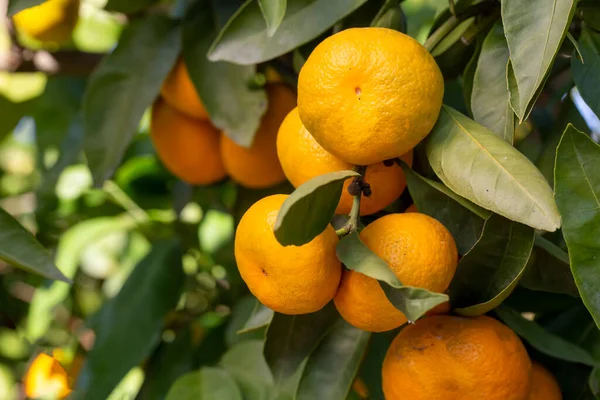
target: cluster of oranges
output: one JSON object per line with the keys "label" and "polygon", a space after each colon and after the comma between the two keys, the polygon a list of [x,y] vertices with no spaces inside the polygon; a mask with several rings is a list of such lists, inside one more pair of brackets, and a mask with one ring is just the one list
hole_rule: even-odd
{"label": "cluster of oranges", "polygon": [[[442,75],[433,58],[418,42],[399,32],[381,28],[358,28],[343,31],[326,39],[315,48],[300,72],[298,83],[298,105],[283,121],[277,137],[277,151],[285,176],[296,187],[317,175],[366,165],[365,180],[371,189],[362,193],[360,215],[376,213],[398,198],[406,185],[401,168],[389,160],[400,158],[410,165],[412,161],[412,149],[431,131],[441,109],[444,85]],[[449,310],[447,303],[423,319],[405,327],[390,346],[382,368],[383,386],[386,399],[462,399],[515,400],[560,398],[560,391],[550,374],[538,366],[533,367],[526,350],[519,338],[511,329],[492,318],[484,316],[473,318],[433,314]],[[308,243],[301,246],[282,246],[274,236],[274,225],[286,195],[274,195],[261,199],[249,208],[238,225],[235,240],[235,255],[240,273],[250,290],[263,304],[281,314],[315,313],[332,300],[341,316],[353,326],[371,332],[389,331],[407,323],[406,317],[390,303],[376,280],[358,272],[344,269],[336,256],[337,234],[331,225]],[[451,234],[439,221],[410,209],[411,212],[388,214],[369,224],[358,234],[365,245],[386,262],[403,284],[441,293],[447,290],[456,270],[458,261],[457,247]],[[337,213],[349,213],[353,197],[345,190],[337,208]]]}
{"label": "cluster of oranges", "polygon": [[277,157],[276,142],[278,128],[286,115],[295,105],[295,98],[292,90],[280,83],[271,83],[266,86],[269,107],[262,119],[253,143],[249,148],[242,147],[212,125],[207,112],[190,78],[184,60],[180,59],[163,84],[161,90],[161,98],[153,105],[151,125],[151,136],[158,155],[163,163],[174,175],[191,184],[205,185],[217,182],[228,176],[245,187],[256,189],[269,187],[285,181],[285,177]]}

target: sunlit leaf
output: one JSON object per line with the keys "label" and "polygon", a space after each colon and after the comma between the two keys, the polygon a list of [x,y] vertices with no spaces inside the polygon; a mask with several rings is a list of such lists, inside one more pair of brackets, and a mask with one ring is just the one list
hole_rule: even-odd
{"label": "sunlit leaf", "polygon": [[515,221],[540,229],[555,231],[560,225],[560,218],[553,196],[552,190],[539,170],[533,165],[529,159],[505,141],[484,127],[449,107],[444,106],[437,122],[426,142],[426,150],[429,161],[436,174],[451,190],[484,208],[488,209]]}

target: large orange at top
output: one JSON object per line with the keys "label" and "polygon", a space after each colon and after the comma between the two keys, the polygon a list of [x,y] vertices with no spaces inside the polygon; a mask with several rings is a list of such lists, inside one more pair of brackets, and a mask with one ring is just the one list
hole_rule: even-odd
{"label": "large orange at top", "polygon": [[[289,181],[296,187],[313,178],[330,172],[353,169],[353,165],[341,160],[321,147],[303,125],[296,108],[290,112],[281,125],[277,138],[277,150],[279,159],[284,172]],[[395,163],[388,167],[381,163],[367,166],[365,177],[365,181],[370,185],[372,193],[369,197],[362,196],[360,210],[361,215],[372,214],[388,206],[400,196],[406,187],[406,180],[402,168]],[[353,200],[347,189],[352,179],[347,179],[344,185],[340,201],[336,210],[337,214],[348,214],[351,209]],[[412,166],[412,151],[402,157],[405,162]]]}
{"label": "large orange at top", "polygon": [[220,155],[220,132],[207,121],[190,118],[171,107],[160,99],[153,107],[151,123],[151,137],[158,156],[166,167],[177,177],[191,184],[203,185],[212,184],[226,177],[226,173]]}
{"label": "large orange at top", "polygon": [[411,37],[394,30],[383,28],[354,28],[342,31],[326,39],[315,48],[300,71],[298,83],[298,106],[300,118],[308,130],[322,147],[344,161],[358,165],[369,165],[406,154],[428,134],[436,122],[441,108],[444,89],[443,77],[433,58],[424,47]]}
{"label": "large orange at top", "polygon": [[[438,221],[424,214],[416,213],[407,214],[389,214],[374,221],[361,231],[360,237],[364,244],[387,263],[401,282],[405,285],[424,288],[431,291],[441,293],[447,289],[455,273],[458,260],[456,244],[449,231]],[[336,308],[344,319],[355,327],[368,331],[379,332],[394,329],[407,322],[406,318],[387,298],[383,290],[375,279],[355,271],[344,271],[341,283],[334,300]]]}
{"label": "large orange at top", "polygon": [[393,341],[386,355],[382,370],[383,389],[386,400],[464,400],[468,399],[495,400],[526,400],[530,389],[531,363],[523,344],[515,333],[509,328],[496,320],[486,316],[473,318],[450,316],[434,316],[418,320],[416,324],[405,327]]}
{"label": "large orange at top", "polygon": [[243,186],[256,189],[269,187],[285,181],[285,176],[278,159],[276,143],[278,130],[285,117],[296,105],[296,100],[293,92],[283,84],[268,84],[266,88],[269,104],[266,112],[255,135],[252,145],[248,148],[241,146],[225,135],[222,135],[221,146],[221,153],[227,172],[231,178]]}
{"label": "large orange at top", "polygon": [[69,386],[67,373],[57,360],[50,356],[44,353],[40,353],[33,361],[28,369],[24,379],[25,393],[28,398],[64,398],[72,392]]}
{"label": "large orange at top", "polygon": [[161,95],[165,101],[172,107],[185,114],[191,117],[208,120],[209,116],[199,96],[193,83],[190,78],[184,59],[180,58],[175,65],[163,83],[161,90]]}

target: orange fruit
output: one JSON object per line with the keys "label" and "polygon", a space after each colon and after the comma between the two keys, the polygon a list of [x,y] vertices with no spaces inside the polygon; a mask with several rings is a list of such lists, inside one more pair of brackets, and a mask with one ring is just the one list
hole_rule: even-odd
{"label": "orange fruit", "polygon": [[441,108],[444,89],[443,77],[433,58],[423,46],[409,36],[391,29],[370,27],[347,29],[327,38],[314,49],[300,71],[298,82],[298,107],[300,118],[308,130],[322,147],[344,161],[357,165],[370,165],[406,154],[428,134],[436,122]]}
{"label": "orange fruit", "polygon": [[279,210],[288,195],[272,195],[259,200],[246,211],[237,228],[234,245],[235,257],[240,274],[250,290],[261,303],[277,312],[285,314],[303,314],[318,311],[332,299],[338,287],[341,274],[341,264],[336,255],[337,235],[330,225],[310,242],[301,246],[281,246],[275,237],[273,230]]}
{"label": "orange fruit", "polygon": [[[277,150],[280,162],[287,179],[296,187],[317,176],[336,171],[347,170],[352,170],[355,166],[340,159],[323,149],[306,129],[299,118],[298,109],[294,108],[286,117],[280,127],[277,139]],[[400,196],[406,187],[406,180],[402,168],[396,164],[387,167],[382,163],[367,166],[365,181],[370,184],[372,194],[368,197],[363,196],[361,200],[361,215],[372,214],[388,206]],[[353,179],[349,179],[345,182],[341,198],[336,210],[337,214],[348,214],[351,210],[353,199],[346,189]],[[412,150],[402,157],[405,162],[412,166]]]}
{"label": "orange fruit", "polygon": [[528,400],[562,400],[562,396],[560,388],[555,378],[547,369],[537,362],[532,362],[531,389],[529,395]]}
{"label": "orange fruit", "polygon": [[197,92],[196,88],[190,78],[184,59],[180,58],[176,63],[164,82],[161,88],[161,95],[167,104],[190,117],[208,120],[209,116]]}
{"label": "orange fruit", "polygon": [[386,355],[382,370],[382,379],[383,389],[386,400],[441,400],[483,399],[488,400],[526,400],[529,392],[531,365],[527,352],[517,335],[509,328],[496,320],[486,316],[472,318],[449,316],[435,316],[418,320],[416,324],[405,327],[393,341]]}
{"label": "orange fruit", "polygon": [[166,167],[177,177],[191,184],[204,185],[212,184],[226,177],[226,173],[220,155],[220,132],[207,121],[193,119],[179,112],[161,100],[153,105],[151,124],[151,137],[158,156]]}
{"label": "orange fruit", "polygon": [[221,154],[228,174],[237,182],[243,186],[250,188],[266,188],[285,181],[285,177],[277,156],[276,142],[278,129],[286,115],[295,107],[295,97],[292,91],[284,85],[278,84],[268,84],[266,88],[269,105],[260,125],[250,148],[241,146],[225,135],[222,135],[221,144]]}
{"label": "orange fruit", "polygon": [[[400,281],[405,285],[424,288],[431,291],[441,293],[447,289],[454,275],[457,265],[457,250],[455,242],[448,230],[438,221],[426,215],[417,213],[390,214],[376,220],[361,231],[360,237],[364,244],[381,258],[386,261]],[[344,272],[341,283],[334,300],[337,310],[346,321],[356,327],[367,331],[378,332],[390,330],[398,327],[407,321],[406,317],[390,303],[379,284],[376,280],[358,272],[349,270]]]}
{"label": "orange fruit", "polygon": [[50,397],[63,399],[71,393],[68,376],[65,370],[55,358],[43,353],[39,353],[30,365],[27,371],[24,379],[25,393],[27,397],[34,398],[46,398]]}
{"label": "orange fruit", "polygon": [[414,213],[418,212],[418,211],[415,204],[411,204],[410,206],[406,208],[405,213]]}
{"label": "orange fruit", "polygon": [[63,44],[69,41],[79,18],[79,14],[80,0],[48,0],[36,6],[22,10],[13,16],[13,22],[18,32],[32,38],[44,43]]}

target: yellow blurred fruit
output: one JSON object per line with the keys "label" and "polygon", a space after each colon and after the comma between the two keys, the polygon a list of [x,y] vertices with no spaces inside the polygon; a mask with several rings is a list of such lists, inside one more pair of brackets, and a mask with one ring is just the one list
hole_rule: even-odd
{"label": "yellow blurred fruit", "polygon": [[[277,151],[280,162],[287,179],[296,187],[317,176],[336,171],[347,170],[352,170],[354,166],[341,160],[321,147],[304,126],[300,120],[297,107],[286,116],[280,127],[277,139]],[[388,206],[400,196],[406,187],[406,180],[402,168],[395,163],[388,168],[382,163],[367,166],[365,181],[370,184],[372,194],[368,197],[363,196],[361,202],[360,215],[372,214]],[[346,189],[353,179],[349,179],[345,182],[341,198],[336,210],[337,214],[348,214],[352,206],[352,197]],[[412,151],[402,157],[407,164],[412,165]]]}
{"label": "yellow blurred fruit", "polygon": [[55,44],[59,45],[70,41],[72,33],[78,21],[80,2],[79,0],[47,0],[42,4],[22,10],[13,16],[14,25],[18,32],[32,38],[47,44]]}
{"label": "yellow blurred fruit", "polygon": [[296,101],[293,92],[285,86],[280,84],[266,85],[269,106],[256,133],[252,146],[248,148],[241,146],[224,134],[222,135],[221,146],[222,157],[228,174],[237,182],[243,186],[256,189],[269,187],[285,181],[285,177],[277,156],[276,140],[279,127],[287,114],[295,107]]}
{"label": "yellow blurred fruit", "polygon": [[163,83],[161,90],[161,95],[167,104],[190,117],[207,120],[209,116],[199,96],[193,83],[190,78],[184,59],[180,58],[175,65]]}
{"label": "yellow blurred fruit", "polygon": [[240,274],[252,293],[266,306],[277,312],[292,315],[316,312],[326,305],[334,296],[339,284],[341,273],[341,264],[336,255],[337,235],[330,225],[309,243],[301,246],[283,246],[278,243],[273,231],[279,210],[288,195],[273,195],[259,200],[246,211],[237,228],[235,239],[235,257]]}
{"label": "yellow blurred fruit", "polygon": [[27,371],[24,379],[25,393],[28,398],[64,398],[72,392],[69,386],[69,379],[65,370],[55,358],[43,353],[39,353],[30,365]]}
{"label": "yellow blurred fruit", "polygon": [[562,400],[562,396],[560,388],[555,378],[547,369],[537,362],[532,362],[531,389],[529,395],[528,400]]}
{"label": "yellow blurred fruit", "polygon": [[267,66],[265,72],[266,83],[283,83],[284,81],[281,75],[275,68],[271,66]]}
{"label": "yellow blurred fruit", "polygon": [[[455,242],[449,231],[438,221],[426,215],[417,213],[390,214],[376,220],[361,231],[360,237],[364,244],[387,263],[401,282],[405,285],[424,288],[431,291],[441,293],[447,289],[454,275],[457,265],[457,250]],[[344,271],[341,283],[334,300],[337,310],[346,321],[356,327],[366,331],[379,332],[390,330],[398,327],[407,321],[406,317],[389,302],[377,280],[355,271]]]}
{"label": "yellow blurred fruit", "polygon": [[214,183],[226,177],[226,173],[220,154],[220,132],[207,121],[190,118],[171,107],[161,100],[160,100],[153,105],[151,124],[151,137],[158,156],[166,167],[177,177],[191,184],[206,185]]}
{"label": "yellow blurred fruit", "polygon": [[393,341],[386,355],[382,370],[383,389],[386,400],[451,400],[482,399],[489,400],[526,400],[529,392],[531,365],[527,352],[517,335],[509,328],[496,320],[486,316],[472,318],[449,316],[435,316],[418,320],[415,325],[409,325],[403,329]]}
{"label": "yellow blurred fruit", "polygon": [[358,165],[369,165],[406,154],[428,134],[436,122],[441,108],[444,89],[444,79],[433,58],[424,47],[411,37],[391,29],[370,27],[347,29],[327,38],[315,48],[300,71],[298,83],[298,106],[300,118],[308,130],[322,147],[344,161]]}

